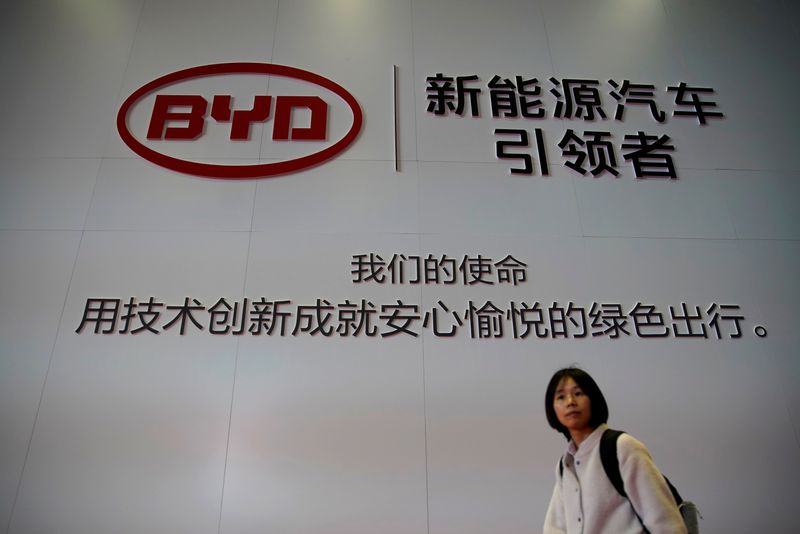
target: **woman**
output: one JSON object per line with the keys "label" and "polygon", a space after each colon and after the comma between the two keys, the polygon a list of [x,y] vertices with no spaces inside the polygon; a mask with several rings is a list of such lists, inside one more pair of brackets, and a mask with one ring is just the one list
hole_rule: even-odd
{"label": "woman", "polygon": [[608,407],[602,392],[589,374],[579,368],[564,368],[555,373],[551,379],[546,391],[545,408],[549,425],[563,434],[570,443],[556,469],[556,482],[544,523],[544,534],[571,533],[596,534],[639,534],[647,532],[654,534],[686,534],[686,528],[668,486],[644,445],[628,434],[622,434],[617,441],[617,457],[627,499],[617,492],[606,474],[600,458],[599,445],[602,434],[607,429]]}

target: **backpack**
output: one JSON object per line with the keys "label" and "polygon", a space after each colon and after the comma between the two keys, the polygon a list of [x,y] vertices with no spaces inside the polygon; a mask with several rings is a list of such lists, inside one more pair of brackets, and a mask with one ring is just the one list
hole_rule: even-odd
{"label": "backpack", "polygon": [[[603,432],[600,443],[600,457],[605,472],[613,486],[622,497],[628,498],[621,475],[617,455],[617,440],[624,432],[616,430],[608,429]],[[662,474],[671,492],[689,534],[699,534],[699,519],[702,518],[697,507],[693,502],[684,500],[668,478]],[[559,474],[563,477],[563,459],[559,464]]]}

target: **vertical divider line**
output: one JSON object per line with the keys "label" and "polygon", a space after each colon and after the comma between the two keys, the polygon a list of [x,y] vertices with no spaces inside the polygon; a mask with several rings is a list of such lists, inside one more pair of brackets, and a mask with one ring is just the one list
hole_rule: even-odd
{"label": "vertical divider line", "polygon": [[400,171],[399,163],[398,128],[398,118],[397,120],[398,112],[398,89],[397,85],[398,81],[398,66],[394,64],[392,71],[393,108],[393,123],[394,145],[394,155],[395,173]]}

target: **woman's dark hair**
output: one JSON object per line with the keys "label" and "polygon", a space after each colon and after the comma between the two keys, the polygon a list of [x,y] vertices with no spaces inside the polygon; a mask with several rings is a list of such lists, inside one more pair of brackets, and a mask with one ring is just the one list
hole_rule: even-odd
{"label": "woman's dark hair", "polygon": [[569,430],[560,423],[555,412],[554,405],[555,392],[562,380],[569,377],[573,379],[590,400],[591,416],[588,424],[593,429],[607,422],[609,414],[607,403],[600,389],[592,377],[582,369],[576,367],[562,368],[553,375],[547,387],[545,398],[545,411],[549,425],[564,435],[567,440],[571,439]]}

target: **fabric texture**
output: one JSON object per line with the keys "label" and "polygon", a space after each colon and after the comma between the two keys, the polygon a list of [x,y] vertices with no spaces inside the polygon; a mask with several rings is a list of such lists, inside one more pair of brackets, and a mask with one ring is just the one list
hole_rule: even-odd
{"label": "fabric texture", "polygon": [[653,534],[687,534],[686,528],[670,491],[661,473],[655,465],[647,448],[639,441],[628,434],[622,434],[617,443],[617,451],[622,479],[629,499],[622,497],[615,489],[605,473],[600,456],[600,438],[608,426],[600,425],[577,448],[571,440],[562,458],[563,474],[559,475],[560,467],[556,464],[556,482],[546,516],[543,530],[544,534],[640,534],[647,531]]}

